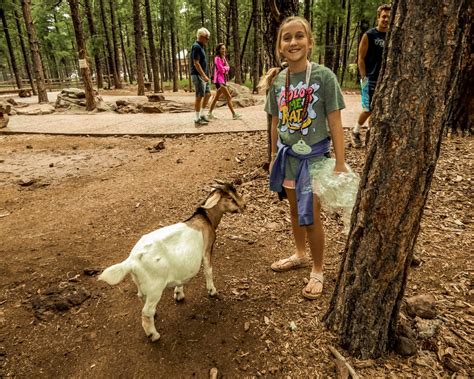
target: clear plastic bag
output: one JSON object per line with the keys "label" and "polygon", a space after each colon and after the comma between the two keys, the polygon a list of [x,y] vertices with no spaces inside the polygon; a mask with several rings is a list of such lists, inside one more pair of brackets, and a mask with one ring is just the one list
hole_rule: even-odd
{"label": "clear plastic bag", "polygon": [[342,208],[342,217],[344,225],[344,233],[348,234],[350,226],[350,221],[352,210],[356,200],[360,179],[359,175],[351,170],[347,164],[348,173],[334,173],[335,159],[331,158],[325,158],[317,161],[310,166],[310,171],[312,179],[312,183],[313,193],[317,195],[320,200],[322,207],[334,211]]}

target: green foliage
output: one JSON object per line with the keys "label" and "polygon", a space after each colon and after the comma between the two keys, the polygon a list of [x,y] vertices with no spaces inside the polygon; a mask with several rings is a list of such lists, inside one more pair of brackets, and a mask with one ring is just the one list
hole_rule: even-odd
{"label": "green foliage", "polygon": [[[179,50],[188,49],[196,38],[196,30],[203,26],[211,30],[211,40],[207,48],[209,59],[213,56],[214,47],[219,42],[229,41],[228,52],[230,56],[233,51],[232,39],[225,34],[229,31],[227,15],[229,0],[219,0],[220,12],[216,19],[216,0],[150,0],[151,11],[155,43],[158,53],[170,50],[171,21],[176,30]],[[43,62],[50,75],[70,73],[77,69],[77,57],[75,37],[70,15],[68,0],[32,0],[32,13],[38,36]],[[313,34],[315,41],[311,59],[315,61],[324,60],[326,24],[331,21],[337,27],[342,24],[345,28],[347,9],[342,9],[341,0],[315,0],[312,7]],[[381,1],[369,0],[351,0],[350,41],[354,40],[348,55],[348,64],[355,62],[357,49],[358,25],[362,19],[367,19],[371,27],[375,20],[377,7]],[[99,0],[89,0],[93,15],[96,36],[90,36],[87,20],[83,8],[83,1],[80,2],[84,29],[89,57],[99,55],[104,63],[106,50],[105,35],[99,7]],[[135,51],[134,42],[134,31],[131,0],[114,0],[117,19],[121,26],[119,32],[123,38],[125,54],[129,62],[134,62]],[[238,0],[239,33],[240,43],[242,47],[252,13],[252,0]],[[5,8],[12,32],[16,57],[24,68],[23,59],[18,41],[18,35],[12,14],[13,0],[0,0],[0,6]],[[252,27],[249,35],[243,56],[243,71],[248,73],[252,69],[254,44]],[[0,70],[4,73],[9,71],[4,37],[0,34]],[[106,16],[105,22],[111,39],[109,5],[109,0],[103,0]],[[148,42],[146,34],[145,12],[142,7],[144,45],[148,51]],[[223,41],[217,41],[216,27],[220,29]],[[18,12],[21,16],[20,0],[16,0]],[[304,6],[302,1],[299,12],[303,14]],[[180,87],[184,88],[188,85],[181,82]],[[250,86],[248,75],[245,84]],[[265,38],[274,38],[274,36],[261,36]]]}

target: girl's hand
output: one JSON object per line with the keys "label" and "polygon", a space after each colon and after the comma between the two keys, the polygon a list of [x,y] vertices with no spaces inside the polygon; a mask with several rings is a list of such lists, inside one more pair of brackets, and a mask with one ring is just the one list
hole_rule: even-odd
{"label": "girl's hand", "polygon": [[336,162],[334,170],[334,173],[345,173],[349,172],[349,171],[346,165],[345,166],[345,162],[340,163]]}
{"label": "girl's hand", "polygon": [[272,154],[271,159],[269,165],[269,173],[273,172],[272,171],[273,166],[275,161],[276,155],[277,154]]}

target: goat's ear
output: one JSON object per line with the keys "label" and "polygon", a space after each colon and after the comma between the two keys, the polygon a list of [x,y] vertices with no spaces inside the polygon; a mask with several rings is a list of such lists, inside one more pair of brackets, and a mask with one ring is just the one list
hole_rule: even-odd
{"label": "goat's ear", "polygon": [[221,193],[218,191],[213,191],[206,200],[204,204],[203,203],[202,208],[207,209],[209,209],[213,207],[217,204],[221,197]]}
{"label": "goat's ear", "polygon": [[214,182],[218,184],[223,185],[228,184],[224,181],[219,179],[214,179]]}

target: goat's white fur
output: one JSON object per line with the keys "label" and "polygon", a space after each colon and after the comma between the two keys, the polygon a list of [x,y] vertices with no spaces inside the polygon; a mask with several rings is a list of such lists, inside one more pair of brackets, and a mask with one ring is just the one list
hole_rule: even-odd
{"label": "goat's white fur", "polygon": [[[161,228],[143,236],[133,248],[128,258],[124,261],[107,268],[98,278],[112,285],[119,283],[130,273],[138,289],[138,296],[145,302],[142,312],[142,325],[147,336],[151,336],[152,342],[161,338],[154,325],[154,315],[163,291],[166,287],[174,287],[174,298],[178,301],[184,299],[183,285],[198,273],[202,260],[204,264],[204,272],[207,290],[210,296],[215,296],[217,292],[213,280],[211,262],[211,252],[215,237],[215,228],[224,212],[237,211],[244,206],[244,202],[238,197],[232,193],[226,203],[220,202],[222,196],[217,190],[210,194],[202,208],[215,212],[215,225],[197,227],[188,223],[179,223]],[[207,214],[212,223],[212,215]]]}

